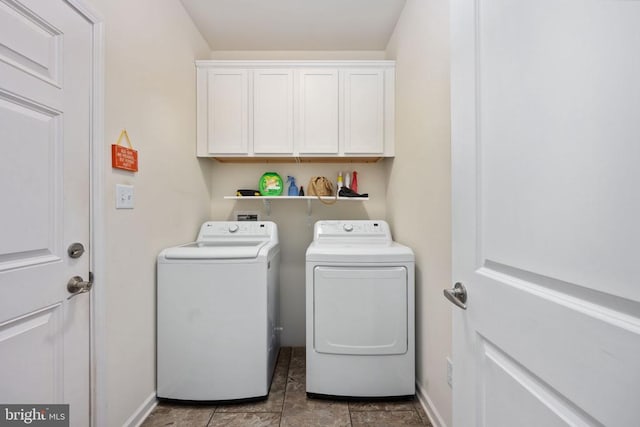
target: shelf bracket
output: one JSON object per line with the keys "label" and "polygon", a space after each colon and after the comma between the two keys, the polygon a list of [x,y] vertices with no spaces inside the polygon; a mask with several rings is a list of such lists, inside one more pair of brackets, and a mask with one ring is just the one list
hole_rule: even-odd
{"label": "shelf bracket", "polygon": [[307,199],[307,216],[310,217],[311,217],[312,210],[311,207],[311,199]]}
{"label": "shelf bracket", "polygon": [[267,199],[265,199],[263,200],[263,204],[264,204],[267,216],[270,216],[271,214],[271,200]]}

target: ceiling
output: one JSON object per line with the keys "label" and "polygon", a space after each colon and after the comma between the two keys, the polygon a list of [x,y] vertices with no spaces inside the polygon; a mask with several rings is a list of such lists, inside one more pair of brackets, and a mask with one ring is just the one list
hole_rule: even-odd
{"label": "ceiling", "polygon": [[184,6],[212,50],[384,50],[405,4],[406,0],[181,0]]}

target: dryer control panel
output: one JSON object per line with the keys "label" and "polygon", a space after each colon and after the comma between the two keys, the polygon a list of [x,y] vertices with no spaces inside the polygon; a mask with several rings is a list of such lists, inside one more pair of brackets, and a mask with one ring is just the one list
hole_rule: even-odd
{"label": "dryer control panel", "polygon": [[344,220],[338,221],[319,221],[315,224],[314,231],[314,240],[328,243],[334,240],[339,241],[350,240],[364,240],[372,243],[377,242],[391,242],[392,238],[388,224],[384,221],[372,220],[354,220],[352,221]]}

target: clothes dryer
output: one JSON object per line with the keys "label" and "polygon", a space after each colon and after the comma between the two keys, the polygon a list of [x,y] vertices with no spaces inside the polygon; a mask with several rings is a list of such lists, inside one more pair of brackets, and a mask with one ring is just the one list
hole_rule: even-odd
{"label": "clothes dryer", "polygon": [[396,397],[415,395],[414,255],[411,249],[393,241],[388,224],[384,221],[320,221],[315,224],[313,241],[306,251],[306,388],[308,395],[355,397]]}
{"label": "clothes dryer", "polygon": [[278,300],[280,251],[277,226],[272,222],[211,222],[203,223],[196,242],[163,250],[158,257],[157,270],[157,397],[166,399],[194,401],[223,401],[267,397],[280,345],[278,322],[279,305]]}

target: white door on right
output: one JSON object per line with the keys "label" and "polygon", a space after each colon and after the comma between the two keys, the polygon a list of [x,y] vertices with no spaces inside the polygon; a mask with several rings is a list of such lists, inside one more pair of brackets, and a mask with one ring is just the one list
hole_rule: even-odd
{"label": "white door on right", "polygon": [[451,0],[453,215],[453,278],[467,288],[466,310],[452,306],[454,323],[453,426],[640,426],[640,1],[589,0]]}

